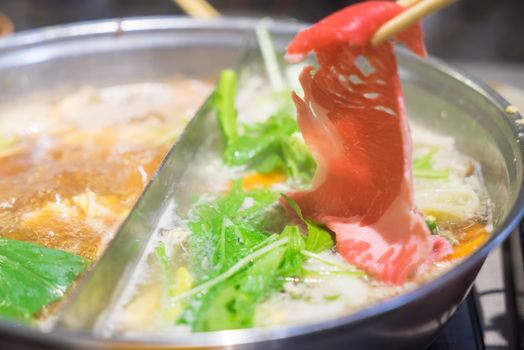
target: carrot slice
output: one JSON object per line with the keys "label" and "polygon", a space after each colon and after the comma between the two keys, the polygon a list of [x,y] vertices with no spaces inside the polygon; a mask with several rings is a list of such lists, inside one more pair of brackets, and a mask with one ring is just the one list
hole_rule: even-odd
{"label": "carrot slice", "polygon": [[464,235],[459,244],[454,246],[454,252],[449,257],[450,260],[456,259],[463,258],[473,253],[477,249],[485,243],[489,235],[484,225],[474,224],[465,231]]}
{"label": "carrot slice", "polygon": [[279,171],[273,171],[275,172],[263,173],[253,173],[244,177],[242,184],[243,190],[248,190],[256,188],[268,188],[277,183],[284,182],[285,178],[283,174]]}

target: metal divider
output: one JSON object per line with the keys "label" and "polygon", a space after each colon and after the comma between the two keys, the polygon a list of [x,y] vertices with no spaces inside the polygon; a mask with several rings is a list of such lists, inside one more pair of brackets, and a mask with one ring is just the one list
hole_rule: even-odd
{"label": "metal divider", "polygon": [[[146,259],[149,251],[147,248],[162,229],[172,225],[174,213],[183,220],[192,206],[195,195],[206,193],[206,188],[213,179],[204,179],[200,171],[201,167],[205,165],[199,157],[199,152],[206,152],[215,157],[221,157],[220,135],[212,105],[214,94],[212,94],[201,107],[187,126],[177,142],[171,149],[130,213],[123,223],[101,258],[76,289],[62,309],[55,324],[56,330],[72,330],[99,334],[108,318],[116,311],[115,307],[139,267]],[[263,62],[253,36],[248,36],[243,51],[239,53],[239,59],[236,65],[240,78],[240,87],[243,80],[253,74],[263,74]]]}

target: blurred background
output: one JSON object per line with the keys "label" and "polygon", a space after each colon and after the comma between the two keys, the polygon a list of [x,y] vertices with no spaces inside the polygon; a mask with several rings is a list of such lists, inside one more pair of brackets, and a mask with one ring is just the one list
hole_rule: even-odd
{"label": "blurred background", "polygon": [[[445,59],[462,60],[511,62],[515,63],[524,62],[524,0],[458,0],[457,3],[426,20],[425,24],[428,49],[431,54]],[[17,31],[46,26],[78,21],[117,17],[176,14],[182,14],[181,9],[170,0],[0,0],[0,11],[11,18]],[[328,0],[209,0],[222,14],[256,16],[272,16],[280,18],[290,17],[302,21],[315,22],[333,11],[358,1]]]}

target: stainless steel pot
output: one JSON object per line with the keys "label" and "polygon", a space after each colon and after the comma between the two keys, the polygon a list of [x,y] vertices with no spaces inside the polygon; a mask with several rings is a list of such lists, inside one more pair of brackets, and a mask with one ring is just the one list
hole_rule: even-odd
{"label": "stainless steel pot", "polygon": [[[314,324],[266,329],[239,330],[207,333],[194,336],[167,335],[163,339],[121,338],[106,339],[95,336],[87,330],[54,329],[48,332],[0,321],[0,344],[2,348],[30,349],[85,348],[198,348],[316,349],[320,347],[344,347],[354,349],[386,348],[390,349],[423,348],[458,307],[471,287],[475,277],[489,251],[504,240],[515,227],[524,213],[523,174],[523,131],[513,122],[521,116],[505,114],[508,103],[485,85],[461,74],[439,61],[430,59],[423,62],[400,49],[399,59],[408,112],[412,120],[422,125],[455,137],[459,149],[480,161],[489,193],[494,203],[494,233],[486,244],[454,269],[424,286],[404,295],[348,316]],[[71,25],[16,34],[9,38],[0,40],[0,103],[8,103],[36,92],[73,88],[87,83],[101,86],[120,83],[157,79],[176,74],[201,75],[215,74],[219,69],[232,65],[253,30],[256,20],[243,18],[224,18],[214,21],[198,21],[185,18],[162,17],[103,21]],[[277,45],[283,48],[300,27],[298,23],[275,21],[270,28]]]}

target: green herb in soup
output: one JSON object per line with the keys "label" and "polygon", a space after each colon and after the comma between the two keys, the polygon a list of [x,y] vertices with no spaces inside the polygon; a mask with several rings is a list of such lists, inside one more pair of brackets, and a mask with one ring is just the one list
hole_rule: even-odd
{"label": "green herb in soup", "polygon": [[[158,227],[162,234],[154,237],[156,262],[142,265],[126,295],[134,295],[120,300],[118,312],[108,321],[114,334],[138,331],[203,332],[302,323],[342,316],[422,285],[448,269],[480,246],[487,239],[490,225],[490,205],[476,163],[456,150],[453,138],[410,125],[413,139],[412,175],[416,206],[400,206],[401,211],[409,207],[409,216],[418,218],[429,250],[424,253],[436,252],[410,276],[393,276],[389,281],[368,267],[373,260],[372,246],[387,250],[392,242],[375,238],[366,243],[340,231],[340,225],[358,231],[367,226],[349,211],[332,226],[333,218],[321,216],[324,207],[315,207],[317,203],[327,203],[339,197],[349,173],[366,175],[350,189],[356,193],[370,189],[366,187],[370,178],[383,175],[381,169],[366,166],[369,158],[335,158],[344,153],[336,147],[327,148],[342,138],[359,141],[351,146],[358,148],[369,141],[359,133],[366,128],[357,123],[345,131],[341,118],[350,108],[366,110],[368,102],[378,97],[368,91],[365,99],[346,103],[321,98],[327,93],[347,93],[336,85],[329,83],[316,90],[318,101],[306,93],[304,105],[296,104],[303,119],[305,111],[316,103],[326,130],[335,125],[343,130],[333,138],[310,135],[324,152],[314,159],[325,160],[319,171],[341,173],[317,201],[303,201],[309,192],[317,191],[324,178],[312,178],[319,168],[300,134],[294,111],[281,106],[289,106],[290,95],[285,93],[295,81],[289,81],[287,87],[276,64],[269,34],[263,28],[256,28],[271,83],[256,76],[240,83],[231,69],[221,73],[213,105],[224,148],[216,162],[205,163],[209,179],[203,179],[210,191],[199,198],[187,214],[175,215],[173,227]],[[395,123],[393,109],[380,105],[372,110],[387,114],[385,130]],[[360,85],[365,77],[336,77],[340,83]],[[164,291],[158,295],[142,291],[156,290],[160,284]],[[267,106],[267,112],[261,118],[259,109],[252,106]],[[394,223],[379,228],[390,232],[395,230]],[[378,270],[385,271],[384,260],[377,260]],[[308,79],[319,71],[305,71]],[[371,168],[380,170],[380,174],[370,174]],[[414,194],[408,193],[398,201],[401,202]],[[320,117],[312,112],[306,118]]]}
{"label": "green herb in soup", "polygon": [[[236,328],[246,328],[254,326],[254,319],[257,306],[275,292],[279,291],[287,281],[304,277],[303,262],[311,257],[319,259],[315,254],[332,248],[334,243],[329,233],[324,229],[306,220],[307,230],[303,234],[296,225],[286,225],[280,233],[272,233],[268,228],[268,216],[279,194],[265,189],[246,191],[242,190],[240,181],[236,181],[229,193],[214,200],[201,202],[195,208],[189,226],[191,233],[186,240],[190,251],[189,262],[194,287],[179,294],[170,293],[164,302],[170,305],[183,302],[186,308],[176,323],[189,325],[193,331],[206,331]],[[161,241],[155,249],[167,285],[171,284],[169,261],[164,245]],[[360,274],[358,271],[344,267],[345,272]]]}
{"label": "green herb in soup", "polygon": [[268,173],[276,171],[280,171],[295,180],[310,180],[315,170],[316,166],[311,154],[305,145],[300,135],[296,120],[287,110],[282,110],[271,116],[265,122],[237,125],[237,117],[234,105],[236,96],[236,74],[230,70],[226,70],[221,73],[215,97],[215,109],[218,117],[219,125],[223,133],[226,146],[224,153],[224,162],[230,166],[245,166],[250,169],[263,173]]}
{"label": "green herb in soup", "polygon": [[[275,113],[255,122],[238,122],[238,113],[232,105],[227,108],[216,106],[217,116],[221,107],[231,119],[225,128],[222,116],[216,120],[226,141],[219,167],[237,167],[235,171],[222,179],[224,186],[222,190],[208,194],[198,199],[186,220],[175,231],[182,230],[184,238],[173,246],[167,245],[166,235],[156,246],[155,252],[160,279],[149,276],[143,290],[154,290],[156,284],[164,287],[154,303],[150,293],[139,294],[123,308],[126,321],[121,321],[122,329],[135,329],[133,318],[148,303],[157,305],[144,320],[160,328],[189,329],[194,332],[244,328],[291,322],[303,322],[303,317],[320,318],[330,317],[331,308],[339,315],[398,293],[402,290],[378,282],[346,261],[335,250],[334,234],[324,226],[304,217],[299,205],[282,192],[299,189],[310,181],[316,165],[301,138],[296,138],[297,128],[296,119],[285,113]],[[456,162],[468,167],[470,160],[460,155],[453,149],[451,140],[445,137],[422,134],[413,141],[416,153],[413,159],[415,192],[433,198],[432,205],[442,203],[443,213],[420,206],[431,232],[450,241],[460,254],[474,237],[484,237],[476,233],[466,239],[468,226],[486,222],[482,215],[482,207],[477,207],[475,198],[481,189],[468,179],[463,168],[456,168]],[[282,151],[290,140],[299,140],[299,149],[305,156],[294,158]],[[420,283],[450,266],[454,260],[450,259],[420,275]],[[455,207],[452,190],[443,198],[440,189],[451,189],[467,193],[459,207]],[[231,70],[226,73],[228,84],[236,86],[236,76]],[[237,95],[219,100],[234,105]],[[289,207],[293,215],[288,216],[282,205]],[[282,105],[282,101],[272,100],[276,106]],[[299,164],[295,172],[289,164]],[[414,136],[419,135],[419,129],[414,127]],[[235,89],[222,89],[231,94]],[[453,159],[453,164],[444,161]],[[456,212],[450,217],[447,212]]]}
{"label": "green herb in soup", "polygon": [[[194,331],[204,331],[233,328],[252,327],[255,306],[273,291],[279,289],[287,277],[298,277],[301,272],[297,259],[302,259],[299,245],[303,241],[297,228],[288,227],[279,235],[273,235],[264,228],[267,224],[265,217],[269,207],[278,199],[278,194],[265,190],[243,191],[236,181],[230,193],[214,202],[200,204],[196,208],[189,226],[192,233],[188,238],[188,246],[191,251],[190,262],[196,281],[196,287],[208,284],[207,288],[197,295],[192,296],[187,308],[178,323],[189,323]],[[246,208],[246,201],[251,201]]]}
{"label": "green herb in soup", "polygon": [[432,179],[439,179],[446,180],[450,173],[446,170],[438,170],[433,167],[432,162],[433,155],[438,151],[436,150],[431,150],[426,154],[422,156],[413,159],[412,164],[413,177]]}
{"label": "green herb in soup", "polygon": [[63,251],[46,248],[35,244],[6,239],[0,239],[0,293],[1,297],[0,306],[0,316],[24,321],[28,321],[45,306],[62,298],[80,273],[84,271],[88,264],[87,260],[76,255]]}

